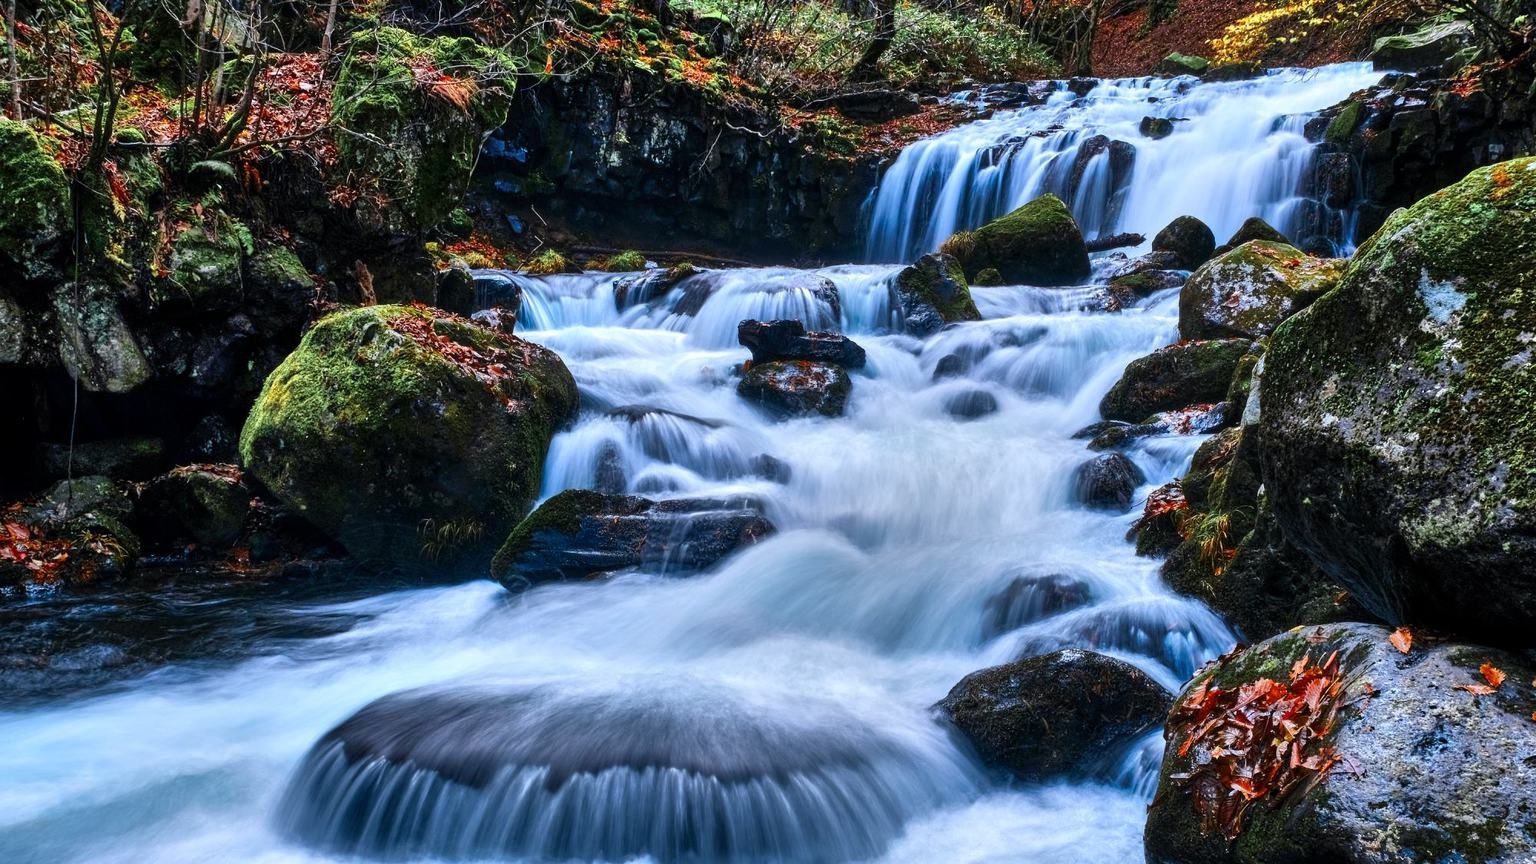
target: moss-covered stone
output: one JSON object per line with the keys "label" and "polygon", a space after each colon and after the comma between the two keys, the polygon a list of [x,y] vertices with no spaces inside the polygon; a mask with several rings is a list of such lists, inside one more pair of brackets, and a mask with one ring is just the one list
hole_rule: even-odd
{"label": "moss-covered stone", "polygon": [[1191,270],[1204,264],[1211,256],[1215,248],[1215,238],[1212,231],[1204,222],[1193,216],[1185,215],[1176,218],[1161,230],[1153,239],[1152,248],[1154,252],[1167,252],[1173,255],[1179,268]]}
{"label": "moss-covered stone", "polygon": [[1280,323],[1333,288],[1344,268],[1344,260],[1314,258],[1289,245],[1254,240],[1204,264],[1190,278],[1180,293],[1180,335],[1186,339],[1206,339],[1236,337],[1257,338],[1269,335]]}
{"label": "moss-covered stone", "polygon": [[966,245],[970,249],[961,259],[968,272],[977,273],[986,269],[996,269],[1005,283],[1047,286],[1076,284],[1088,276],[1090,269],[1084,238],[1078,225],[1063,201],[1054,195],[1047,194],[971,232]]}
{"label": "moss-covered stone", "polygon": [[1472,172],[1465,180],[1395,214],[1357,253],[1336,289],[1276,330],[1261,383],[1264,479],[1284,533],[1378,616],[1392,623],[1421,623],[1487,640],[1533,644],[1536,615],[1536,454],[1528,444],[1536,438],[1536,168],[1536,159],[1520,159]]}
{"label": "moss-covered stone", "polygon": [[612,256],[603,261],[601,269],[610,272],[622,273],[642,271],[646,269],[647,264],[645,256],[640,252],[633,250],[628,250]]}
{"label": "moss-covered stone", "polygon": [[1137,424],[1159,412],[1181,409],[1194,405],[1216,403],[1225,396],[1238,363],[1251,344],[1243,338],[1180,343],[1161,349],[1128,365],[1123,376],[1100,401],[1100,412],[1105,419]]}
{"label": "moss-covered stone", "polygon": [[26,279],[40,279],[58,276],[58,257],[64,250],[71,226],[69,187],[61,167],[27,125],[0,117],[0,256]]}
{"label": "moss-covered stone", "polygon": [[914,335],[926,336],[951,323],[980,320],[981,316],[973,300],[960,262],[950,254],[929,254],[897,274],[894,286],[906,330]]}
{"label": "moss-covered stone", "polygon": [[1351,100],[1339,111],[1329,123],[1324,133],[1324,141],[1330,144],[1338,146],[1345,146],[1364,116],[1364,104],[1358,100]]}
{"label": "moss-covered stone", "polygon": [[1170,54],[1159,64],[1158,69],[1159,74],[1168,75],[1191,75],[1198,76],[1206,72],[1210,67],[1210,61],[1205,57],[1174,52]]}
{"label": "moss-covered stone", "polygon": [[227,547],[238,539],[242,532],[253,496],[243,482],[239,469],[232,465],[191,465],[178,467],[146,484],[141,492],[136,513],[146,539],[178,540],[185,538],[211,548]]}
{"label": "moss-covered stone", "polygon": [[192,226],[183,229],[172,240],[168,276],[163,280],[158,299],[163,302],[186,302],[199,309],[216,309],[233,305],[241,299],[242,268],[245,257],[254,251],[249,229],[220,213],[212,220],[212,227]]}
{"label": "moss-covered stone", "polygon": [[361,180],[375,179],[416,229],[428,230],[449,216],[459,205],[468,184],[483,134],[505,123],[513,94],[514,65],[504,53],[466,37],[424,37],[389,26],[356,33],[336,79],[331,120],[348,132],[336,137],[343,166]]}
{"label": "moss-covered stone", "polygon": [[553,433],[573,416],[577,406],[576,386],[564,364],[546,349],[458,318],[418,307],[386,306],[343,311],[321,320],[267,380],[241,435],[240,454],[247,469],[284,501],[370,566],[418,572],[434,564],[462,573],[481,574],[497,544],[527,512],[538,492],[546,452]]}
{"label": "moss-covered stone", "polygon": [[92,279],[72,290],[60,290],[52,293],[55,320],[57,324],[57,350],[60,363],[90,392],[129,393],[154,375],[153,369],[137,337],[124,318],[118,302],[123,289]]}

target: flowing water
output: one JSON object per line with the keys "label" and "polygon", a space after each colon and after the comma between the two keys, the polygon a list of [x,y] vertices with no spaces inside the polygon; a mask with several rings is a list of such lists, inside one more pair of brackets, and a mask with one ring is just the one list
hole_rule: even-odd
{"label": "flowing water", "polygon": [[[561,353],[582,388],[582,418],[552,444],[544,494],[606,482],[636,494],[756,499],[780,532],[700,575],[629,571],[602,583],[548,585],[515,594],[485,580],[328,603],[294,601],[284,615],[317,622],[314,635],[286,637],[243,661],[179,662],[113,688],[0,712],[0,862],[308,862],[368,859],[1139,862],[1141,821],[1162,746],[1156,734],[1101,758],[1084,781],[1012,786],[989,772],[935,720],[929,707],[970,671],[1061,646],[1087,646],[1135,663],[1172,690],[1234,638],[1204,606],[1172,594],[1124,538],[1135,515],[1087,510],[1073,502],[1071,472],[1091,455],[1071,434],[1098,419],[1097,402],[1129,361],[1176,338],[1176,291],[1115,314],[1095,311],[1092,289],[976,288],[984,321],[951,327],[923,341],[903,334],[890,297],[891,266],[851,265],[807,273],[783,269],[705,271],[664,292],[616,295],[611,274],[547,277],[483,273],[488,299],[521,290],[521,332]],[[775,421],[735,395],[734,370],[748,355],[734,340],[737,321],[789,317],[849,333],[869,352],[844,417]],[[1238,122],[1233,147],[1248,146],[1261,117],[1325,106],[1355,68],[1293,81],[1311,102],[1260,86],[1204,102],[1199,122]],[[1198,437],[1146,438],[1128,452],[1149,479],[1141,495],[1185,469]],[[1161,168],[1181,179],[1220,230],[1258,199],[1172,165]],[[988,211],[953,209],[885,228],[893,255]],[[876,204],[882,214],[920,171],[904,163],[960,134],[984,139],[1001,117],[909,150]],[[987,393],[998,410],[969,420],[950,411]],[[1251,154],[1288,173],[1287,143]],[[348,745],[392,754],[389,761],[348,759]],[[1160,94],[1178,85],[1122,82],[1109,87]],[[962,357],[964,374],[935,378],[941,359]],[[1162,210],[1128,196],[1122,217]],[[816,285],[822,276],[835,285],[840,311]],[[978,196],[993,194],[980,174],[965,180]]]}

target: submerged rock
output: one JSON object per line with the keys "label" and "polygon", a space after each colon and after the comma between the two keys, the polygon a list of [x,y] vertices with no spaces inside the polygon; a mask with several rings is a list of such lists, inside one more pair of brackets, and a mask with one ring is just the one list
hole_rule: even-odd
{"label": "submerged rock", "polygon": [[578,403],[574,380],[559,358],[547,349],[473,324],[461,318],[415,307],[377,306],[336,313],[320,321],[267,380],[243,430],[239,448],[244,466],[281,500],[345,546],[356,559],[370,567],[419,572],[432,566],[483,571],[498,543],[528,510],[539,488],[544,458],[554,432],[574,415]]}
{"label": "submerged rock", "polygon": [[987,640],[1059,613],[1083,606],[1090,602],[1092,594],[1089,585],[1081,579],[1062,574],[1048,573],[1013,578],[1004,589],[988,599],[985,605],[981,638]]}
{"label": "submerged rock", "polygon": [[960,681],[935,708],[974,746],[984,762],[1006,770],[1025,781],[1038,781],[1061,775],[1084,776],[1114,761],[1117,749],[1161,723],[1173,698],[1145,673],[1127,663],[1087,651],[1068,649],[975,672]]}
{"label": "submerged rock", "polygon": [[1155,236],[1152,245],[1153,252],[1165,252],[1171,254],[1177,263],[1177,269],[1193,270],[1206,262],[1215,250],[1215,238],[1210,228],[1198,218],[1185,215],[1175,219]]}
{"label": "submerged rock", "polygon": [[709,568],[732,553],[773,533],[775,527],[764,517],[755,502],[708,499],[679,499],[656,501],[633,496],[605,494],[586,490],[568,490],[549,499],[514,529],[492,561],[491,574],[512,588],[552,581],[591,579],[616,570],[637,568],[674,573],[686,573]]}
{"label": "submerged rock", "polygon": [[[1530,683],[1535,668],[1511,655],[1482,647],[1443,643],[1412,647],[1405,655],[1389,642],[1389,630],[1360,623],[1298,628],[1226,658],[1198,674],[1180,696],[1165,731],[1167,742],[1158,792],[1149,811],[1144,839],[1148,864],[1291,864],[1303,861],[1379,864],[1386,862],[1512,862],[1536,859],[1536,838],[1529,832],[1529,814],[1536,810],[1536,771],[1528,757],[1536,749],[1535,694]],[[1308,686],[1295,665],[1321,666],[1337,652],[1337,678],[1322,678],[1316,697],[1306,692],[1294,697],[1303,707],[1287,720],[1296,728],[1306,724],[1323,732],[1295,747],[1276,747],[1269,739],[1242,747],[1241,730],[1251,723],[1235,705],[1246,694],[1259,694],[1247,704],[1261,711],[1276,687]],[[1245,805],[1224,764],[1246,771],[1255,799]],[[1266,779],[1282,769],[1299,775],[1284,797],[1269,788]],[[1240,824],[1231,814],[1243,806]]]}
{"label": "submerged rock", "polygon": [[980,320],[981,316],[974,303],[960,262],[950,254],[928,254],[898,273],[894,281],[894,290],[902,316],[905,330],[915,336],[925,337],[952,323]]}
{"label": "submerged rock", "polygon": [[752,352],[753,364],[787,360],[799,360],[837,364],[846,368],[862,368],[867,360],[864,349],[852,340],[840,334],[821,332],[807,332],[804,324],[797,320],[759,321],[742,321],[738,327],[738,341]]}
{"label": "submerged rock", "polygon": [[1184,285],[1179,298],[1180,335],[1187,340],[1238,337],[1254,339],[1269,335],[1279,324],[1333,288],[1344,268],[1343,260],[1313,258],[1292,246],[1253,240],[1201,266]]}
{"label": "submerged rock", "polygon": [[1160,412],[1181,409],[1192,405],[1217,403],[1226,396],[1239,361],[1248,350],[1250,342],[1244,338],[1180,343],[1160,349],[1129,364],[1122,376],[1100,402],[1100,413],[1107,419],[1135,423]]}
{"label": "submerged rock", "polygon": [[1090,508],[1124,512],[1130,508],[1136,488],[1146,481],[1144,474],[1129,458],[1120,453],[1107,453],[1096,457],[1081,465],[1073,472],[1072,482],[1075,501]]}
{"label": "submerged rock", "polygon": [[951,239],[951,243],[964,253],[961,257],[968,272],[976,272],[995,267],[1005,283],[1044,286],[1076,285],[1089,275],[1090,267],[1082,232],[1063,201],[1054,195],[1047,194],[969,233]]}
{"label": "submerged rock", "polygon": [[966,420],[973,420],[996,413],[1000,407],[996,398],[991,392],[980,389],[968,389],[951,395],[944,400],[945,411],[957,419]]}
{"label": "submerged rock", "polygon": [[754,364],[738,384],[738,393],[744,398],[757,403],[774,412],[788,416],[803,416],[817,414],[828,417],[842,416],[852,388],[852,380],[841,366],[829,363],[798,360]]}
{"label": "submerged rock", "polygon": [[1358,253],[1335,290],[1281,326],[1273,336],[1261,382],[1264,481],[1284,535],[1377,616],[1393,624],[1418,623],[1497,642],[1536,645],[1536,474],[1531,447],[1536,431],[1536,293],[1528,289],[1536,280],[1536,159],[1521,159],[1473,172],[1464,181],[1396,214]]}

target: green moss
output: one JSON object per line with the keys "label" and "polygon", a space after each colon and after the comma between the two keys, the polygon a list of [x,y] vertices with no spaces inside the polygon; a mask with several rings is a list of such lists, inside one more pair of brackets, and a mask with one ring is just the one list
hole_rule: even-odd
{"label": "green moss", "polygon": [[1210,69],[1210,61],[1205,57],[1174,52],[1168,55],[1159,65],[1158,71],[1164,74],[1180,75],[1185,74],[1198,76]]}
{"label": "green moss", "polygon": [[933,307],[944,324],[980,320],[981,316],[971,296],[964,272],[959,261],[952,256],[941,254],[925,256],[897,276],[898,292],[903,295],[903,305],[910,313],[914,302]]}
{"label": "green moss", "polygon": [[[343,166],[357,174],[376,179],[419,228],[430,229],[456,209],[466,188],[484,132],[504,124],[512,101],[514,64],[506,54],[468,38],[424,37],[388,26],[356,34],[338,75],[333,101],[332,120],[349,133],[336,136]],[[439,78],[426,84],[419,80],[415,69],[424,66],[437,71]]]}
{"label": "green moss", "polygon": [[604,261],[602,269],[608,272],[633,272],[644,270],[646,266],[646,258],[641,252],[629,250],[610,257]]}
{"label": "green moss", "polygon": [[546,501],[519,523],[507,537],[492,560],[490,571],[491,578],[501,578],[509,573],[515,560],[530,547],[537,535],[543,533],[572,534],[580,529],[582,517],[606,512],[614,498],[592,490],[574,489],[562,491]]}
{"label": "green moss", "polygon": [[962,260],[970,273],[993,267],[1011,284],[1054,285],[1068,284],[1085,278],[1089,272],[1088,256],[1081,232],[1065,203],[1055,195],[1047,194],[975,230],[965,244],[972,249]]}
{"label": "green moss", "polygon": [[70,208],[69,187],[61,167],[27,125],[0,117],[0,253],[29,277],[42,277],[51,271],[47,258],[60,247],[70,228]]}
{"label": "green moss", "polygon": [[552,275],[568,272],[570,268],[568,260],[556,250],[549,249],[540,253],[528,262],[525,269],[530,275]]}
{"label": "green moss", "polygon": [[1327,143],[1339,146],[1345,145],[1361,122],[1364,112],[1364,104],[1358,100],[1351,100],[1333,119],[1326,128],[1323,138]]}

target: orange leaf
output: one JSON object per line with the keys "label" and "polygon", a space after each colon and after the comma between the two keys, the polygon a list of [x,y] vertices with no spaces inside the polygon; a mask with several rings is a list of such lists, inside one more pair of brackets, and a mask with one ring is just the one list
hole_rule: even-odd
{"label": "orange leaf", "polygon": [[1393,647],[1397,649],[1400,653],[1407,654],[1411,650],[1413,638],[1411,630],[1406,627],[1398,627],[1389,637],[1389,641]]}
{"label": "orange leaf", "polygon": [[1469,684],[1465,685],[1458,685],[1455,689],[1463,690],[1471,694],[1480,696],[1491,695],[1496,692],[1494,687],[1482,684]]}
{"label": "orange leaf", "polygon": [[1491,687],[1496,688],[1500,687],[1506,678],[1506,674],[1503,671],[1489,663],[1483,663],[1480,667],[1479,671]]}

